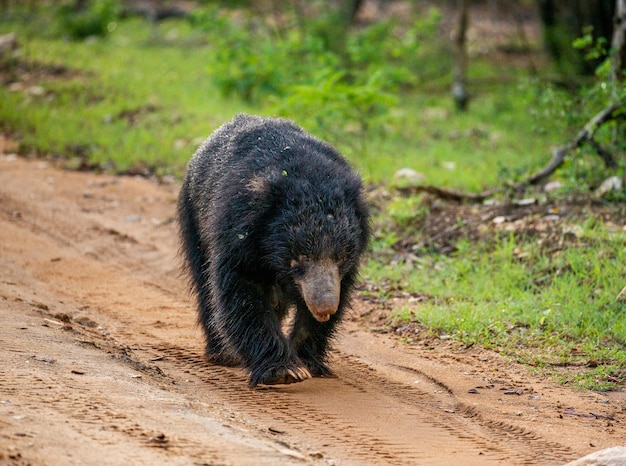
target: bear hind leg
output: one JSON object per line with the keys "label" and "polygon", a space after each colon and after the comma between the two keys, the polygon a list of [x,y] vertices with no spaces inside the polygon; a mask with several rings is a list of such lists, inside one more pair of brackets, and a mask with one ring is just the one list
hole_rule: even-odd
{"label": "bear hind leg", "polygon": [[214,364],[231,367],[242,366],[242,360],[237,356],[236,352],[232,347],[219,329],[215,322],[215,311],[213,307],[211,293],[211,288],[209,284],[203,286],[202,282],[196,282],[196,288],[198,291],[198,312],[199,322],[202,327],[205,337],[205,358],[210,362]]}
{"label": "bear hind leg", "polygon": [[206,340],[205,353],[205,358],[210,362],[217,365],[232,367],[238,367],[242,365],[242,361],[223,339],[215,329],[207,328],[205,325],[204,330]]}

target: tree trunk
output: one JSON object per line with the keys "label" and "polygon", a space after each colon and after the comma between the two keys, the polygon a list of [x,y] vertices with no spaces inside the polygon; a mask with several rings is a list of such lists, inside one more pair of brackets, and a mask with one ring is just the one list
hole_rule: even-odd
{"label": "tree trunk", "polygon": [[618,91],[622,77],[622,57],[624,49],[624,44],[626,33],[626,0],[616,0],[613,34],[610,53],[611,55],[611,72],[610,79],[612,87],[612,96],[614,100],[618,97]]}
{"label": "tree trunk", "polygon": [[592,27],[591,33],[595,41],[602,37],[609,42],[613,32],[613,22],[615,14],[615,0],[537,0],[543,31],[544,45],[548,53],[560,69],[562,73],[572,75],[593,75],[597,67],[606,57],[600,57],[595,60],[586,60],[584,51],[573,49],[572,44],[575,39],[583,36],[586,27]]}
{"label": "tree trunk", "polygon": [[466,111],[470,97],[467,90],[467,73],[468,59],[466,35],[468,26],[468,0],[457,0],[458,10],[455,35],[453,41],[454,54],[452,93],[456,107],[460,111]]}
{"label": "tree trunk", "polygon": [[365,2],[362,0],[351,0],[347,3],[349,4],[349,14],[350,24],[354,24],[361,8]]}

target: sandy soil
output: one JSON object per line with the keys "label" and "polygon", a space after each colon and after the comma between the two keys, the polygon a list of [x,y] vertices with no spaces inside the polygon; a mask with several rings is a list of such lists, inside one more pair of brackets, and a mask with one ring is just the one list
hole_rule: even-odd
{"label": "sandy soil", "polygon": [[343,465],[457,464],[470,465],[562,464],[596,450],[625,443],[626,435],[626,394],[575,392],[539,377],[494,353],[475,348],[463,350],[446,341],[413,347],[373,330],[371,305],[358,300],[337,341],[332,364],[339,377],[268,389],[249,389],[243,371],[209,365],[202,358],[202,339],[186,284],[179,272],[174,214],[177,185],[158,185],[145,179],[60,171],[43,162],[3,155],[0,149],[0,464],[37,465],[106,464],[195,464],[320,464]]}

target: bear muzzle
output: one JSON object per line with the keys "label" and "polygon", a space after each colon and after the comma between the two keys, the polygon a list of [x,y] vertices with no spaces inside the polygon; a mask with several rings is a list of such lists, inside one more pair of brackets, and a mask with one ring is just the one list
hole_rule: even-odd
{"label": "bear muzzle", "polygon": [[297,280],[299,286],[306,304],[313,317],[319,322],[327,322],[332,315],[336,313],[339,306],[340,296],[341,281],[337,264],[330,260],[313,262],[308,266],[303,277]]}

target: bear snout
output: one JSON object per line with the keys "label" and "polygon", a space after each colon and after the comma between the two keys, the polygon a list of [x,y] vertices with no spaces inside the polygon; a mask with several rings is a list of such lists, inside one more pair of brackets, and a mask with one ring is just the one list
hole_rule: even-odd
{"label": "bear snout", "polygon": [[297,280],[297,282],[301,290],[303,298],[309,310],[315,319],[320,322],[327,322],[332,314],[336,313],[339,306],[340,296],[340,285],[341,281],[337,264],[330,260],[325,261],[314,262],[309,265],[303,277]]}

